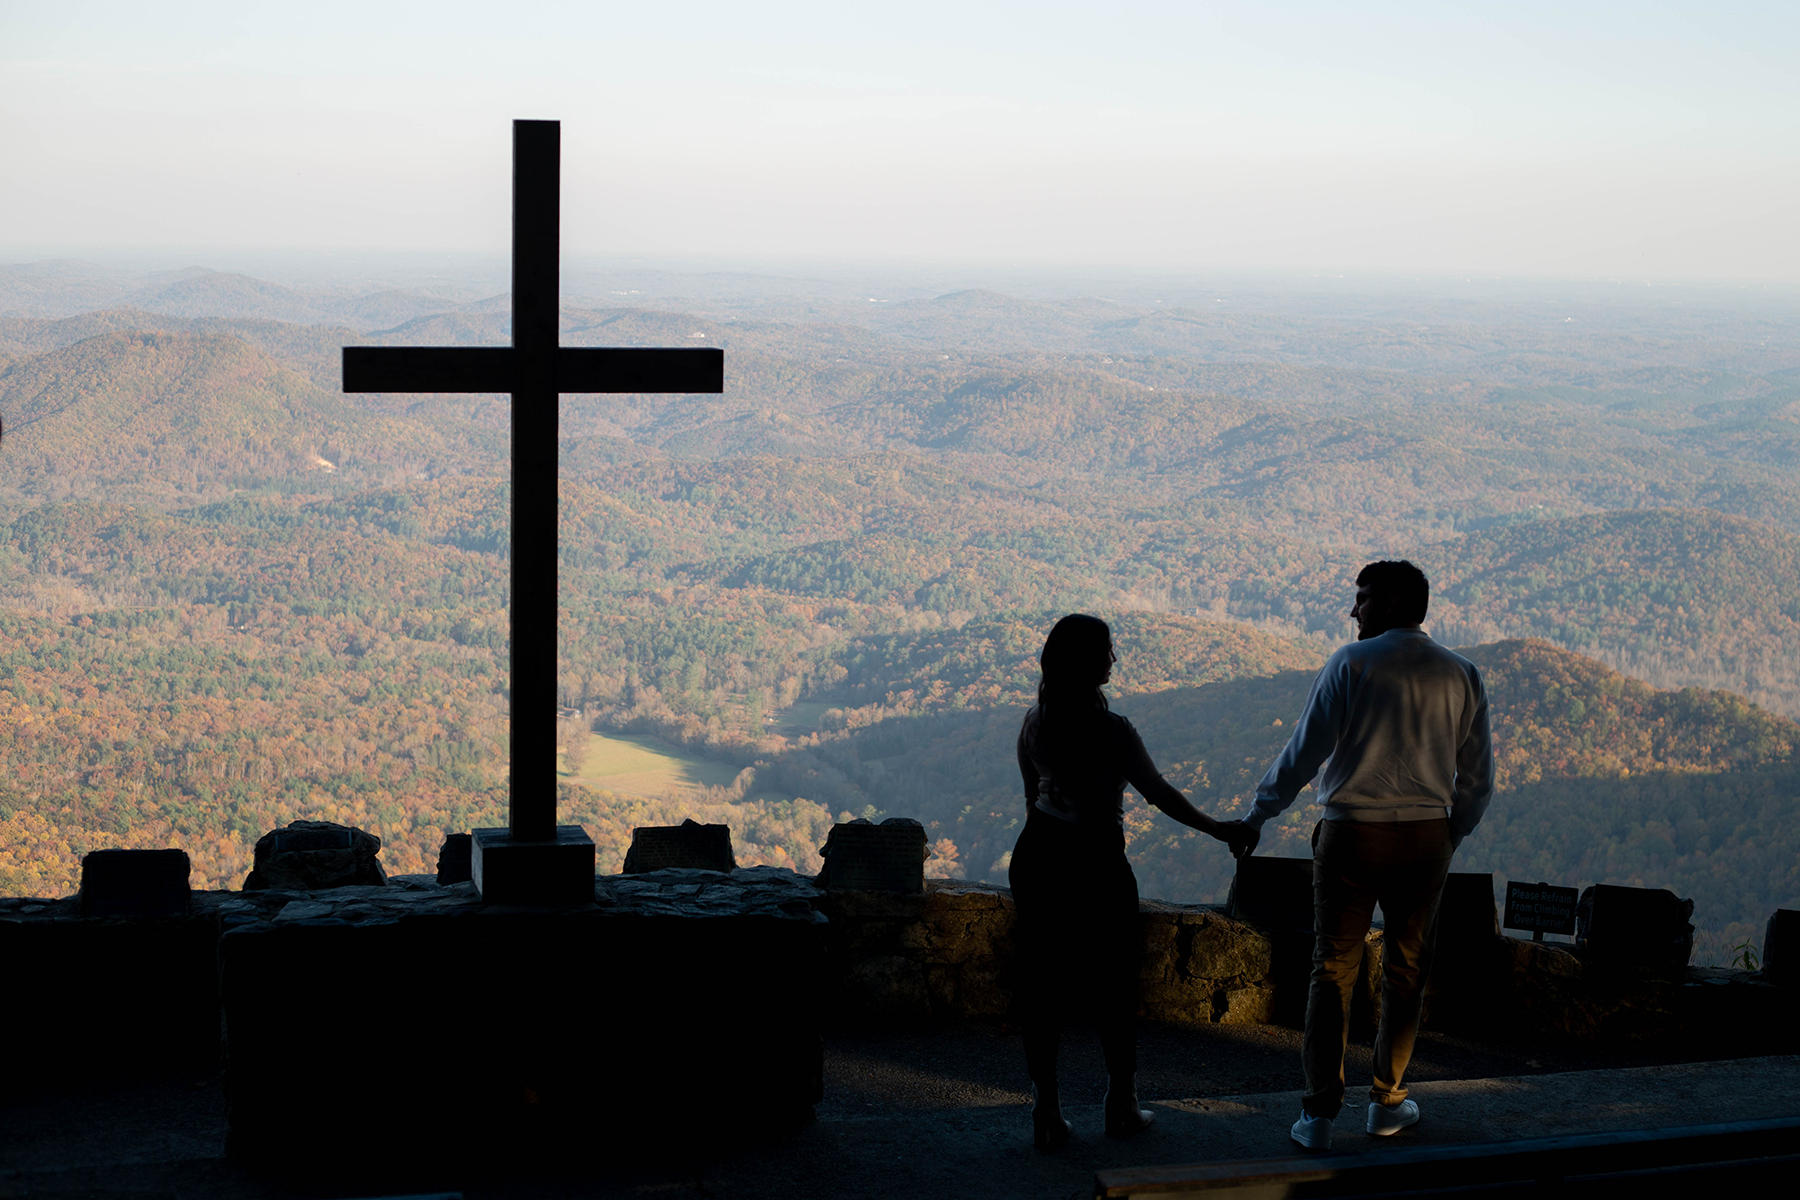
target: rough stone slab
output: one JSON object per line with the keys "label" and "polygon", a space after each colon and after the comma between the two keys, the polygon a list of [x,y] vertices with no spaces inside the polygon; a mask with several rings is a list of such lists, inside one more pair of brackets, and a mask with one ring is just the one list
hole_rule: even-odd
{"label": "rough stone slab", "polygon": [[436,867],[436,882],[446,885],[472,880],[472,835],[468,833],[454,833],[447,835],[440,849]]}
{"label": "rough stone slab", "polygon": [[283,906],[273,919],[276,923],[323,918],[336,915],[339,907],[327,901],[294,901]]}
{"label": "rough stone slab", "polygon": [[824,862],[818,879],[821,885],[831,890],[884,891],[914,894],[924,891],[924,862],[928,854],[925,832],[919,822],[904,818],[890,818],[878,825],[862,820],[834,825],[821,852]]}
{"label": "rough stone slab", "polygon": [[335,823],[299,820],[262,836],[255,845],[254,865],[243,886],[246,891],[275,890],[316,890],[358,885],[382,885],[386,878],[377,859],[381,845],[380,839],[364,831]]}
{"label": "rough stone slab", "polygon": [[728,873],[736,868],[729,826],[721,824],[700,824],[690,819],[677,826],[638,827],[634,829],[631,843],[622,866],[622,873],[629,875],[658,871],[668,868],[698,869]]}
{"label": "rough stone slab", "polygon": [[81,860],[80,909],[82,916],[182,917],[188,914],[191,899],[189,856],[181,849],[110,849],[86,853]]}

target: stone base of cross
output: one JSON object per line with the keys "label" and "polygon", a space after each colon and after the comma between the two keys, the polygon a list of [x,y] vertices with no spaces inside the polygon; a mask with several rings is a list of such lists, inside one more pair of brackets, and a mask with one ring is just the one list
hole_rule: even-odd
{"label": "stone base of cross", "polygon": [[525,840],[514,837],[509,827],[473,829],[471,871],[476,891],[489,903],[522,904],[561,907],[595,902],[596,845],[580,825],[557,826],[554,838]]}
{"label": "stone base of cross", "polygon": [[555,121],[514,121],[512,346],[489,348],[344,347],[343,384],[345,393],[512,393],[511,691],[509,828],[472,830],[472,877],[484,901],[509,904],[566,905],[593,902],[595,847],[580,826],[556,824],[555,736],[558,608],[558,407],[560,393],[723,392],[723,352],[718,349],[592,349],[559,347],[560,123]]}

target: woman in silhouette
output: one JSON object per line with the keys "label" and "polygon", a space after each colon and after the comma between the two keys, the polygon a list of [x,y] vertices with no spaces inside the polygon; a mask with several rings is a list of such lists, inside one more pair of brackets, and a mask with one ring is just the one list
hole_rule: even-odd
{"label": "woman in silhouette", "polygon": [[1110,710],[1102,690],[1117,659],[1107,623],[1091,615],[1072,614],[1059,620],[1043,645],[1038,703],[1027,712],[1016,747],[1027,803],[1027,820],[1014,849],[1009,871],[1021,960],[1017,1010],[1024,1033],[1026,1068],[1035,1088],[1034,1143],[1047,1150],[1067,1142],[1072,1127],[1061,1115],[1056,1067],[1061,1026],[1072,1016],[1089,1015],[1097,1022],[1109,1081],[1104,1104],[1105,1133],[1126,1136],[1150,1124],[1153,1114],[1139,1108],[1135,1090],[1135,1023],[1140,941],[1137,882],[1124,853],[1123,793],[1127,784],[1171,818],[1226,842],[1243,835],[1238,827],[1203,814],[1159,774],[1130,721]]}

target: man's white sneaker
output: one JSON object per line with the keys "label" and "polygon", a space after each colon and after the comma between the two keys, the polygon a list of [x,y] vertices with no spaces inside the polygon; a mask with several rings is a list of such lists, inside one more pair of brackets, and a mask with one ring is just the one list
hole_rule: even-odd
{"label": "man's white sneaker", "polygon": [[1388,1136],[1417,1123],[1420,1119],[1420,1112],[1416,1103],[1408,1098],[1396,1106],[1390,1107],[1372,1101],[1369,1106],[1366,1128],[1367,1133],[1374,1136]]}
{"label": "man's white sneaker", "polygon": [[1303,1111],[1299,1119],[1291,1128],[1291,1138],[1301,1146],[1313,1150],[1329,1150],[1331,1146],[1332,1119],[1310,1116]]}

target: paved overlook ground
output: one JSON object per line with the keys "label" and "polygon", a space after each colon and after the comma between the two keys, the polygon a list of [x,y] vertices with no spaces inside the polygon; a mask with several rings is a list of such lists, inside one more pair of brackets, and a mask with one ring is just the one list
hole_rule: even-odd
{"label": "paved overlook ground", "polygon": [[[1101,1063],[1092,1037],[1072,1033],[1065,1048],[1065,1082],[1077,1140],[1057,1155],[1033,1152],[1017,1040],[991,1025],[892,1032],[836,1031],[827,1037],[826,1098],[812,1124],[756,1147],[725,1149],[716,1134],[757,1102],[754,1067],[740,1066],[694,1086],[692,1105],[666,1115],[680,1148],[643,1149],[634,1160],[601,1143],[571,1147],[572,1159],[546,1168],[387,1161],[377,1172],[337,1173],[331,1146],[295,1146],[292,1166],[258,1170],[224,1157],[225,1105],[218,1079],[165,1078],[94,1090],[72,1080],[63,1090],[0,1097],[0,1200],[240,1200],[257,1197],[304,1200],[460,1191],[467,1197],[834,1197],[1060,1198],[1090,1195],[1093,1172],[1108,1167],[1272,1157],[1289,1153],[1286,1130],[1298,1108],[1298,1032],[1277,1027],[1145,1028],[1142,1037],[1141,1096],[1159,1116],[1151,1130],[1127,1143],[1100,1136]],[[1800,1114],[1800,1056],[1698,1061],[1675,1045],[1613,1049],[1495,1045],[1425,1034],[1411,1076],[1426,1119],[1385,1145],[1421,1145]],[[454,1104],[454,1091],[423,1081],[357,1081],[354,1054],[344,1060],[346,1086],[384,1089],[398,1105]],[[1371,1148],[1354,1107],[1346,1109],[1337,1149],[1352,1154]],[[1348,1068],[1353,1087],[1368,1074],[1368,1048],[1352,1047]]]}

